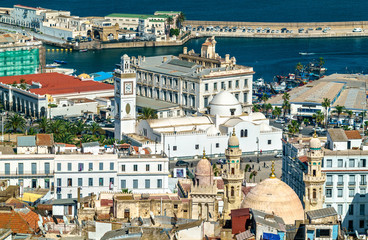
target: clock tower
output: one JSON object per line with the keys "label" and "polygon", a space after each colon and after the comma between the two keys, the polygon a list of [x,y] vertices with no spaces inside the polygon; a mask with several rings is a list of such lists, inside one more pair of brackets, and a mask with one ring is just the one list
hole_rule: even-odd
{"label": "clock tower", "polygon": [[114,96],[115,102],[115,138],[122,141],[122,135],[124,134],[135,133],[136,121],[136,74],[134,70],[130,68],[130,60],[129,56],[125,54],[121,59],[121,68],[116,70],[115,71],[114,76],[115,92]]}

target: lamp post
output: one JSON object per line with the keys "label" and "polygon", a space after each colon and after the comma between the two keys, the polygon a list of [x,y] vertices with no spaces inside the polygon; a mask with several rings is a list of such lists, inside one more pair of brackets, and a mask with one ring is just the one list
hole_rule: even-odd
{"label": "lamp post", "polygon": [[259,159],[259,139],[257,136],[256,140],[257,146],[257,162],[258,164],[260,160]]}

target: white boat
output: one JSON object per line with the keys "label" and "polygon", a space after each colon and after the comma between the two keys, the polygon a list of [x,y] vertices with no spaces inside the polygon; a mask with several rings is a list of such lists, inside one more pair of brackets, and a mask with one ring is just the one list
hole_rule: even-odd
{"label": "white boat", "polygon": [[51,68],[59,67],[61,64],[55,63],[51,63],[53,64],[46,64],[46,67]]}
{"label": "white boat", "polygon": [[299,55],[314,55],[315,53],[301,52],[299,52]]}

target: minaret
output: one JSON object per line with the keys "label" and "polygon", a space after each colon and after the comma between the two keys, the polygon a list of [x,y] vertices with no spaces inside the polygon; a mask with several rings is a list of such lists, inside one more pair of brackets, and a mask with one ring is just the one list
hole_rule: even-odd
{"label": "minaret", "polygon": [[129,56],[125,54],[121,59],[121,69],[117,69],[114,74],[115,94],[115,139],[122,140],[122,134],[135,133],[136,117],[136,74],[134,70],[130,66],[130,60]]}
{"label": "minaret", "polygon": [[310,142],[310,147],[307,153],[308,169],[308,173],[303,175],[303,179],[305,183],[305,193],[304,198],[305,208],[305,212],[313,210],[322,209],[324,202],[325,198],[323,188],[326,178],[326,174],[321,171],[322,166],[323,152],[321,148],[321,143],[315,132]]}
{"label": "minaret", "polygon": [[240,168],[240,159],[242,152],[239,146],[239,141],[235,134],[235,129],[234,127],[232,136],[228,139],[228,147],[225,151],[225,154],[227,162],[225,168],[223,176],[224,188],[225,193],[224,194],[224,199],[223,216],[224,220],[230,219],[231,210],[239,209],[242,201],[242,193],[241,188],[244,175]]}

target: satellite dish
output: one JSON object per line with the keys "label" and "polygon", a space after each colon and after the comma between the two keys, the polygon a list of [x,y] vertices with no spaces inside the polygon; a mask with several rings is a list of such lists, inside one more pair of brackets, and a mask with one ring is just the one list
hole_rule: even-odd
{"label": "satellite dish", "polygon": [[64,234],[63,233],[62,229],[59,229],[59,230],[60,235]]}
{"label": "satellite dish", "polygon": [[48,225],[46,223],[44,226],[45,231],[48,232]]}
{"label": "satellite dish", "polygon": [[43,223],[43,219],[41,215],[39,213],[38,215],[41,223]]}
{"label": "satellite dish", "polygon": [[38,225],[40,229],[43,234],[45,233],[45,230],[44,229],[41,221],[38,221]]}
{"label": "satellite dish", "polygon": [[63,220],[65,225],[68,225],[69,223],[68,218],[67,220],[66,216],[63,216]]}

